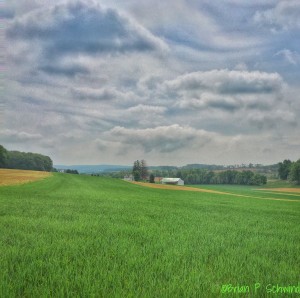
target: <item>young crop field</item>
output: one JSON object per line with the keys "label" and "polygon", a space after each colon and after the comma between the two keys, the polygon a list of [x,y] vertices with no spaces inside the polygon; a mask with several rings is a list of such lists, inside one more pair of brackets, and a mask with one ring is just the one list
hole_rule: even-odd
{"label": "young crop field", "polygon": [[297,286],[300,282],[300,198],[299,193],[287,193],[268,190],[258,190],[254,187],[228,186],[196,186],[212,192],[152,188],[115,179],[65,174],[54,174],[46,179],[26,184],[0,187],[0,297],[298,297],[296,293],[276,294],[277,286]]}

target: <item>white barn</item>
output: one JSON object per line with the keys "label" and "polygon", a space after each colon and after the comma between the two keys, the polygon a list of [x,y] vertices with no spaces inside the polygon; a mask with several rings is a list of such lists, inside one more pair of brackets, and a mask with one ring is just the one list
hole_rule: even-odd
{"label": "white barn", "polygon": [[180,178],[163,178],[161,181],[162,184],[180,185],[184,185],[184,181]]}

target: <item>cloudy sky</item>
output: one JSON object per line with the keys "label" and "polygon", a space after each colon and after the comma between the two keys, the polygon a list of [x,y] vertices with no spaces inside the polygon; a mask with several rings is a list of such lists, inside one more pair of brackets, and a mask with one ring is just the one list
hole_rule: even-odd
{"label": "cloudy sky", "polygon": [[147,1],[129,0],[60,1],[56,0],[1,0],[0,4],[1,62],[0,143],[9,150],[31,151],[49,155],[56,164],[132,164],[135,159],[146,159],[149,165],[184,165],[188,163],[209,163],[220,164],[253,163],[272,164],[287,158],[294,160],[300,158],[300,0],[151,0]]}

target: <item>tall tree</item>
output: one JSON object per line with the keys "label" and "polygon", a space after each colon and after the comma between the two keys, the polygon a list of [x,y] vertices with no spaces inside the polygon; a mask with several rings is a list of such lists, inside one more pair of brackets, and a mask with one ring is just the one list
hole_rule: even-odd
{"label": "tall tree", "polygon": [[137,159],[134,163],[132,171],[133,176],[135,181],[140,181],[141,179],[141,167],[139,159],[138,161]]}
{"label": "tall tree", "polygon": [[134,163],[132,171],[133,176],[135,181],[144,180],[146,180],[148,177],[148,169],[147,164],[145,160],[136,160]]}
{"label": "tall tree", "polygon": [[287,180],[289,175],[290,170],[292,163],[290,160],[284,160],[284,161],[279,163],[278,166],[279,164],[278,172],[279,178],[283,180]]}
{"label": "tall tree", "polygon": [[7,154],[8,154],[6,149],[1,145],[0,146],[0,168],[5,168],[7,165]]}
{"label": "tall tree", "polygon": [[300,184],[300,158],[299,160],[293,163],[292,164],[290,170],[290,174],[289,179],[293,182],[298,183],[296,184]]}
{"label": "tall tree", "polygon": [[150,175],[149,182],[151,183],[155,183],[155,178],[154,174],[151,173]]}
{"label": "tall tree", "polygon": [[140,163],[141,172],[140,173],[142,180],[146,180],[148,177],[148,169],[147,164],[145,160],[141,160]]}

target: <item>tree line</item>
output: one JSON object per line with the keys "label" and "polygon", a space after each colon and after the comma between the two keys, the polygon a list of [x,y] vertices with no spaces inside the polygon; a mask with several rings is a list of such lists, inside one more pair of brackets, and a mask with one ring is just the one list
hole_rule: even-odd
{"label": "tree line", "polygon": [[29,170],[46,171],[52,171],[53,167],[53,163],[50,157],[41,154],[28,152],[29,153],[17,151],[9,151],[5,149],[1,144],[0,146],[0,168],[17,169]]}
{"label": "tree line", "polygon": [[180,178],[184,180],[185,184],[226,184],[249,185],[261,185],[266,184],[267,178],[265,175],[259,174],[249,170],[244,171],[230,170],[221,171],[217,172],[203,169],[184,169],[186,170],[157,171],[153,171],[154,176],[167,177],[175,177]]}
{"label": "tree line", "polygon": [[134,181],[147,180],[152,183],[154,182],[154,177],[173,177],[180,178],[185,181],[185,184],[227,184],[250,185],[262,185],[267,183],[267,176],[248,170],[244,171],[231,170],[219,171],[220,172],[204,169],[187,169],[189,168],[180,169],[172,167],[166,168],[163,170],[153,170],[149,171],[145,160],[136,160],[133,165],[132,172]]}
{"label": "tree line", "polygon": [[300,184],[300,159],[295,162],[291,162],[293,161],[287,159],[282,162],[281,161],[278,165],[278,175],[280,179],[284,180],[288,180],[294,183],[299,184]]}

